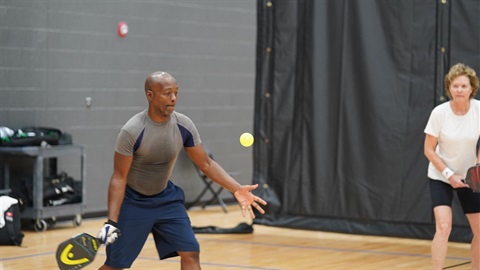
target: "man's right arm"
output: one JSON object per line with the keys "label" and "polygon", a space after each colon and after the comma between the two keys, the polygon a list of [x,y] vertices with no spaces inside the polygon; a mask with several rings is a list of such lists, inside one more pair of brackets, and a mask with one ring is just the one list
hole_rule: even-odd
{"label": "man's right arm", "polygon": [[114,159],[114,169],[110,181],[108,192],[108,220],[100,230],[97,236],[101,241],[103,243],[107,245],[112,244],[121,234],[117,227],[118,217],[124,196],[126,185],[128,172],[129,172],[133,158],[132,156],[126,156],[115,152]]}
{"label": "man's right arm", "polygon": [[117,222],[121,206],[124,196],[127,180],[127,176],[131,166],[133,160],[133,156],[126,156],[115,152],[114,159],[114,169],[110,181],[108,192],[108,219]]}

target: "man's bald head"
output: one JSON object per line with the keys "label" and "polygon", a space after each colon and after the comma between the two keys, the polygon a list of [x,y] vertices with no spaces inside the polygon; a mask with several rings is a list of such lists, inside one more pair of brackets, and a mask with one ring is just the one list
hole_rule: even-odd
{"label": "man's bald head", "polygon": [[145,82],[145,91],[149,90],[152,88],[153,84],[159,84],[163,85],[166,82],[176,82],[175,78],[173,76],[166,72],[161,71],[158,71],[151,73],[147,78]]}

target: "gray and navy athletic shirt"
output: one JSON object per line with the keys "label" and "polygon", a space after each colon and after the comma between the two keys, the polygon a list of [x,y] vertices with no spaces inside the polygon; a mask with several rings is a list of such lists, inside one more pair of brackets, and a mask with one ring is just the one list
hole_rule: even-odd
{"label": "gray and navy athletic shirt", "polygon": [[167,184],[172,174],[179,153],[182,147],[190,147],[199,145],[201,140],[197,130],[193,122],[186,116],[178,112],[174,112],[166,123],[157,123],[151,120],[146,110],[132,117],[122,128],[117,138],[115,151],[123,155],[129,156],[133,156],[133,161],[127,179],[128,186],[140,193],[146,195],[154,195],[163,191]]}

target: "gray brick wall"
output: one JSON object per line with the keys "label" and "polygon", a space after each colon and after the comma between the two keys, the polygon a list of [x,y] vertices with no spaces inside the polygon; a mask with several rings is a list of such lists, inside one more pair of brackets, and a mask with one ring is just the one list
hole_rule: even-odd
{"label": "gray brick wall", "polygon": [[[49,126],[58,128],[73,135],[74,144],[83,145],[86,150],[87,213],[106,210],[107,187],[112,168],[113,149],[116,136],[123,123],[146,106],[142,84],[149,73],[156,70],[168,71],[176,77],[180,87],[179,101],[177,110],[190,116],[195,122],[204,142],[209,145],[219,163],[227,170],[241,172],[236,179],[245,184],[251,183],[252,167],[251,148],[242,148],[237,141],[243,131],[253,132],[253,119],[256,25],[256,2],[252,0],[165,0],[133,1],[90,0],[86,1],[62,0],[0,0],[0,126],[19,128],[26,126]],[[186,156],[182,154],[172,180],[184,188],[188,201],[193,199],[203,186]],[[117,23],[125,20],[130,28],[127,37],[121,39],[117,34]],[[88,96],[92,98],[92,106],[87,108],[85,100]],[[224,192],[223,197],[231,197]]]}

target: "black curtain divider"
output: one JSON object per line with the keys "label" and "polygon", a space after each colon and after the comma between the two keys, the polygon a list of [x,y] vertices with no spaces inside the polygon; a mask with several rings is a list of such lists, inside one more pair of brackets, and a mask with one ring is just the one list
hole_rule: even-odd
{"label": "black curtain divider", "polygon": [[[258,0],[257,57],[254,132],[255,137],[253,182],[261,184],[256,193],[269,202],[266,215],[258,214],[253,223],[275,226],[365,234],[432,239],[434,231],[434,222],[426,173],[428,162],[423,153],[424,129],[431,111],[437,105],[448,100],[444,92],[443,77],[452,63],[463,62],[480,71],[480,1],[457,0],[453,1],[383,0],[352,1],[346,0],[302,0],[292,1]],[[454,204],[454,225],[451,241],[469,242],[472,235],[457,200]]]}

